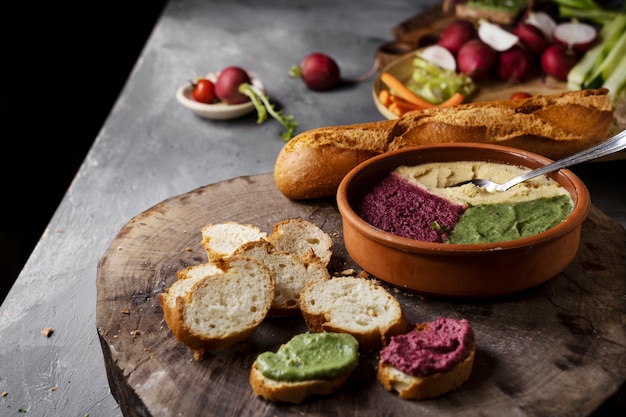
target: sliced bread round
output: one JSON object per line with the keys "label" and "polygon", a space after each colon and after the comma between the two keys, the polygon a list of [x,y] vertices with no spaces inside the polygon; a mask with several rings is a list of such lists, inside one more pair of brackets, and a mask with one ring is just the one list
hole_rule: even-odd
{"label": "sliced bread round", "polygon": [[265,239],[268,235],[256,226],[249,224],[242,224],[230,221],[221,223],[209,224],[201,228],[201,233],[202,237],[201,244],[207,253],[209,261],[212,261],[224,257],[232,255],[238,247],[247,242]]}
{"label": "sliced bread round", "polygon": [[330,236],[314,223],[298,218],[294,218],[281,221],[274,225],[272,233],[268,236],[268,240],[274,245],[276,249],[288,252],[293,253],[300,257],[305,257],[312,250],[317,257],[327,266],[330,261],[332,254],[332,240]]}
{"label": "sliced bread round", "polygon": [[[413,400],[421,400],[440,396],[461,386],[469,377],[472,370],[476,348],[476,343],[472,329],[466,321],[457,321],[439,318],[436,322],[418,324],[411,332],[399,338],[412,336],[410,341],[398,342],[396,338],[392,338],[392,343],[381,350],[377,373],[377,378],[388,391],[396,391],[401,398]],[[385,352],[386,348],[392,351]],[[401,345],[394,346],[397,342]]]}
{"label": "sliced bread round", "polygon": [[303,401],[307,397],[330,394],[343,384],[358,365],[359,360],[358,343],[355,338],[347,334],[342,334],[323,332],[321,333],[308,333],[295,335],[290,341],[280,346],[277,352],[265,352],[259,355],[253,364],[249,377],[249,381],[254,393],[270,401],[285,402],[297,404]]}
{"label": "sliced bread round", "polygon": [[316,256],[310,256],[310,262],[306,263],[299,257],[289,252],[277,250],[270,241],[260,240],[243,244],[233,254],[247,256],[261,262],[268,267],[275,280],[275,296],[268,316],[279,317],[300,314],[300,292],[307,283],[318,280],[330,279],[330,275],[327,269]]}
{"label": "sliced bread round", "polygon": [[313,282],[305,286],[301,293],[300,307],[307,326],[311,332],[327,331],[348,333],[357,338],[361,351],[371,351],[379,348],[388,343],[392,336],[406,332],[409,327],[399,302],[385,289],[377,281],[355,277],[336,277],[329,280]]}
{"label": "sliced bread round", "polygon": [[[249,337],[265,318],[271,306],[274,295],[275,282],[267,266],[251,258],[242,256],[230,256],[216,261],[223,272],[212,274],[197,278],[189,288],[181,294],[180,290],[173,291],[167,290],[159,295],[164,314],[165,321],[177,339],[195,352],[196,359],[200,357],[204,351],[224,349]],[[173,285],[182,285],[187,280],[179,280]]]}

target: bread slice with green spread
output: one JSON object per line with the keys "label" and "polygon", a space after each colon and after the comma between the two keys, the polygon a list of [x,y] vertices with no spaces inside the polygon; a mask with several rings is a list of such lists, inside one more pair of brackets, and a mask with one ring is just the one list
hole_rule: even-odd
{"label": "bread slice with green spread", "polygon": [[300,299],[300,307],[308,329],[312,332],[330,331],[347,333],[357,338],[361,351],[371,351],[379,348],[388,343],[392,336],[406,332],[408,328],[406,319],[398,300],[376,281],[357,277],[336,277],[329,280],[312,282],[303,288]]}
{"label": "bread slice with green spread", "polygon": [[359,359],[358,341],[349,334],[323,332],[298,334],[285,344],[281,345],[277,352],[265,352],[260,354],[252,365],[249,377],[249,381],[255,395],[260,396],[269,401],[298,404],[309,397],[327,395],[337,390],[348,378],[358,365]]}
{"label": "bread slice with green spread", "polygon": [[440,317],[432,322],[419,324],[410,332],[392,338],[390,343],[381,350],[377,374],[378,379],[388,391],[396,391],[401,398],[411,400],[421,400],[440,396],[461,386],[470,376],[475,356],[476,344],[473,331],[466,319],[458,320]]}

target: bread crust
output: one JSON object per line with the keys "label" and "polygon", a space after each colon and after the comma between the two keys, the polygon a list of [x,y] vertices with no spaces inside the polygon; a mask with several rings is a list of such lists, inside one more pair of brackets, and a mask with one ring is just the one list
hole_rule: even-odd
{"label": "bread crust", "polygon": [[[165,321],[175,338],[194,352],[195,359],[200,359],[206,351],[221,350],[229,347],[236,343],[244,340],[251,336],[264,319],[271,307],[275,289],[275,282],[267,266],[256,260],[243,256],[232,256],[215,261],[223,272],[199,277],[195,279],[192,287],[183,294],[170,295],[170,288],[159,294],[159,299],[163,312]],[[231,280],[230,272],[232,268],[234,273],[241,273],[233,270],[245,271],[249,269],[253,273],[245,278],[255,285],[250,286],[259,292],[255,294],[258,304],[252,321],[243,320],[231,329],[221,329],[213,334],[199,333],[192,328],[187,316],[199,286],[210,285],[212,281],[218,286],[227,280]],[[207,321],[214,320],[208,311],[205,316]],[[224,291],[232,291],[233,284],[224,289]],[[242,303],[245,303],[246,297],[241,297]],[[217,325],[221,324],[216,320]]]}
{"label": "bread crust", "polygon": [[285,382],[272,380],[263,376],[254,362],[250,372],[249,381],[255,395],[260,396],[269,401],[290,403],[297,404],[301,403],[305,398],[318,395],[327,395],[333,392],[347,380],[351,373],[349,372],[330,379],[324,379],[296,382]]}
{"label": "bread crust", "polygon": [[519,148],[540,154],[552,159],[558,159],[586,148],[608,138],[615,113],[606,88],[590,90],[569,91],[550,95],[540,95],[521,100],[505,100],[464,104],[453,107],[437,107],[397,119],[345,126],[323,127],[303,132],[287,143],[280,152],[275,163],[274,175],[277,188],[289,199],[310,199],[334,196],[343,177],[354,167],[365,160],[385,152],[412,146],[436,143],[463,142],[491,143]]}
{"label": "bread crust", "polygon": [[[359,350],[366,352],[376,350],[388,343],[392,336],[398,335],[406,332],[408,328],[408,322],[400,305],[394,297],[378,284],[365,278],[349,277],[337,277],[330,280],[311,282],[304,287],[301,293],[301,313],[310,332],[327,332],[350,333],[359,343]],[[355,326],[356,319],[353,315],[348,316],[348,310],[342,308],[352,306],[351,313],[360,312],[364,317],[369,315],[372,322]],[[375,308],[388,309],[388,317],[379,316]],[[331,299],[331,294],[337,302],[342,304],[335,304]],[[358,300],[352,296],[359,294]],[[338,294],[345,290],[345,295]],[[338,297],[345,297],[341,301]],[[351,297],[351,301],[346,300]]]}
{"label": "bread crust", "polygon": [[449,371],[421,377],[412,376],[404,373],[396,368],[379,360],[377,375],[378,379],[388,391],[396,391],[401,398],[411,400],[421,400],[436,397],[442,395],[455,389],[462,385],[469,377],[472,371],[476,348],[475,342],[473,342],[468,356],[462,361],[457,364]]}

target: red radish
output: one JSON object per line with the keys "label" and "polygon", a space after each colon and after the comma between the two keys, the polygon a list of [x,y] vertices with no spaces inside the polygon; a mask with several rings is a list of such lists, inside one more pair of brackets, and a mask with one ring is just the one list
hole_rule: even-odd
{"label": "red radish", "polygon": [[477,30],[479,38],[490,46],[495,50],[499,52],[508,50],[519,41],[519,37],[513,33],[505,29],[499,25],[485,20],[481,20]]}
{"label": "red radish", "polygon": [[305,57],[299,66],[294,66],[290,69],[289,74],[292,78],[302,78],[308,88],[319,91],[331,89],[339,84],[341,79],[339,66],[334,59],[327,55],[319,52],[314,52]]}
{"label": "red radish", "polygon": [[497,54],[495,50],[487,44],[476,38],[465,43],[459,50],[457,56],[457,64],[459,72],[464,73],[471,77],[475,82],[485,78],[495,63],[496,62]]}
{"label": "red radish", "polygon": [[429,62],[441,68],[446,69],[452,71],[456,71],[456,60],[453,54],[446,48],[437,44],[431,45],[424,48],[418,52],[420,56]]}
{"label": "red radish", "polygon": [[251,80],[249,75],[243,68],[235,66],[231,66],[223,69],[219,74],[215,83],[215,94],[220,100],[228,104],[240,104],[249,101],[250,99],[247,95],[240,91],[239,88],[242,84],[251,84]]}
{"label": "red radish", "polygon": [[589,24],[581,22],[572,22],[557,23],[552,33],[552,37],[555,43],[561,44],[579,54],[586,52],[594,44],[597,37],[597,30]]}
{"label": "red radish", "polygon": [[540,30],[549,41],[552,41],[552,33],[556,25],[556,23],[552,17],[548,13],[541,11],[530,11],[524,21],[524,23],[527,23],[536,27]]}
{"label": "red radish", "polygon": [[441,33],[438,41],[438,45],[442,46],[449,50],[452,54],[456,55],[463,44],[472,39],[478,37],[477,31],[473,23],[467,20],[459,19],[451,22]]}
{"label": "red radish", "polygon": [[546,74],[560,80],[566,80],[569,72],[573,67],[577,63],[578,59],[574,53],[563,46],[558,44],[555,44],[546,49],[541,56],[541,67]]}
{"label": "red radish", "polygon": [[541,54],[551,43],[545,36],[541,30],[535,26],[528,23],[524,23],[520,23],[513,29],[513,33],[517,35],[524,46],[530,51],[535,54]]}
{"label": "red radish", "polygon": [[496,77],[503,81],[512,82],[524,81],[530,77],[533,73],[532,59],[528,52],[523,49],[519,46],[516,45],[511,48],[498,54],[495,70]]}

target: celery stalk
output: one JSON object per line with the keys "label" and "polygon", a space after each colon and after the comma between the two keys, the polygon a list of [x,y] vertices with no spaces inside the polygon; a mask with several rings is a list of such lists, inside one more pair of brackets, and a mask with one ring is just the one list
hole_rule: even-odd
{"label": "celery stalk", "polygon": [[[616,14],[614,19],[608,22],[603,26],[598,35],[598,40],[594,46],[586,52],[576,65],[570,71],[567,79],[568,87],[573,90],[587,88],[594,82],[600,73],[598,69],[609,54],[617,41],[626,29],[626,14]],[[599,80],[600,84],[603,81]]]}
{"label": "celery stalk", "polygon": [[[608,95],[611,100],[615,103],[619,99],[626,97],[626,55],[622,55],[620,60],[618,64],[614,67],[610,75],[605,80],[603,86],[609,90]],[[622,36],[623,39],[626,36]]]}
{"label": "celery stalk", "polygon": [[598,66],[594,69],[589,78],[589,83],[593,83],[598,77],[603,81],[607,79],[614,70],[623,56],[626,55],[626,32],[621,32],[619,37],[611,47],[607,54]]}

